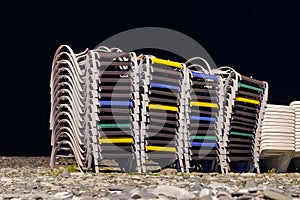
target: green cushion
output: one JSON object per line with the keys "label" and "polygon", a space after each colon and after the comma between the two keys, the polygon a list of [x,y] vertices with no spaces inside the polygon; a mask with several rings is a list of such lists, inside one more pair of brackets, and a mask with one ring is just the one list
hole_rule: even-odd
{"label": "green cushion", "polygon": [[190,139],[193,140],[214,140],[214,141],[218,138],[215,136],[190,136]]}
{"label": "green cushion", "polygon": [[100,124],[99,123],[98,128],[131,128],[131,124]]}
{"label": "green cushion", "polygon": [[238,85],[241,87],[249,89],[254,90],[261,92],[263,92],[263,89],[261,88],[255,87],[250,85],[244,84],[239,82]]}
{"label": "green cushion", "polygon": [[246,133],[238,132],[230,132],[230,135],[236,135],[240,136],[253,137],[253,134]]}

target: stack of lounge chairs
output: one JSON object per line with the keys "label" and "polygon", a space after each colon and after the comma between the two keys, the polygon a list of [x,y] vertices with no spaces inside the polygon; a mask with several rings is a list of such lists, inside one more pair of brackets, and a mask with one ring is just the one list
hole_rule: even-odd
{"label": "stack of lounge chairs", "polygon": [[[200,169],[202,171],[218,171],[227,172],[226,156],[225,152],[222,129],[223,116],[224,88],[221,78],[213,74],[208,64],[206,64],[206,68],[203,68],[200,63],[204,60],[196,57],[189,60],[186,63],[189,69],[185,78],[189,84],[186,90],[187,94],[186,112],[187,132],[186,144],[188,148],[188,153],[187,155],[188,159],[185,163],[187,171]],[[193,62],[196,61],[201,62],[198,64]]]}
{"label": "stack of lounge chairs", "polygon": [[[268,94],[268,83],[241,75],[230,67],[222,67],[212,70],[203,58],[193,58],[185,63],[181,63],[162,59],[149,55],[136,56],[134,52],[124,52],[116,48],[99,47],[93,50],[87,50],[77,55],[67,46],[61,46],[56,53],[53,62],[51,81],[51,105],[50,128],[52,132],[52,141],[51,168],[63,158],[70,158],[77,163],[80,169],[93,169],[99,173],[102,160],[113,160],[121,171],[131,171],[144,172],[151,171],[153,165],[160,168],[174,167],[183,172],[187,172],[195,170],[208,171],[219,171],[223,173],[230,171],[259,171],[258,161],[259,161],[261,127]],[[205,63],[207,67],[203,68],[201,64],[192,64],[196,59]]]}
{"label": "stack of lounge chairs", "polygon": [[227,157],[229,164],[230,170],[239,172],[252,171],[256,170],[259,173],[259,142],[261,131],[261,125],[264,111],[266,106],[268,94],[268,84],[265,82],[241,75],[233,69],[228,67],[221,67],[216,70],[216,74],[219,74],[222,78],[224,82],[225,92],[226,93],[224,115],[224,141],[226,144]]}
{"label": "stack of lounge chairs", "polygon": [[147,165],[152,161],[158,164],[162,168],[170,165],[175,161],[179,169],[183,172],[183,133],[179,131],[179,122],[180,112],[184,112],[184,110],[180,110],[180,87],[183,77],[182,69],[183,65],[179,63],[161,59],[151,56],[145,56],[140,60],[141,75],[142,73],[141,82],[141,108],[142,112],[141,129],[142,161],[143,167],[143,171],[148,171]]}
{"label": "stack of lounge chairs", "polygon": [[264,118],[263,125],[261,140],[261,154],[262,162],[267,169],[275,169],[279,172],[285,172],[289,169],[294,171],[299,169],[299,163],[300,151],[299,140],[299,111],[300,105],[299,101],[294,101],[289,105],[278,105],[268,104],[267,107]]}
{"label": "stack of lounge chairs", "polygon": [[52,145],[51,160],[50,164],[53,168],[56,162],[68,163],[72,160],[75,160],[81,169],[86,164],[86,147],[84,144],[85,136],[84,132],[87,126],[85,118],[87,114],[86,109],[88,105],[84,102],[90,99],[87,88],[88,83],[87,78],[89,75],[84,63],[87,51],[77,54],[76,54],[67,46],[64,45],[59,47],[55,54],[53,61],[50,85],[51,89],[51,102],[50,125],[50,130],[52,130],[51,145]]}

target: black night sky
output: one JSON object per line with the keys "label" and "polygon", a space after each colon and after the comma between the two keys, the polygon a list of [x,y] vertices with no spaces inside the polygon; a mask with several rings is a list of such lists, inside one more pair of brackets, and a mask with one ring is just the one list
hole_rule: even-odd
{"label": "black night sky", "polygon": [[298,71],[299,65],[299,31],[300,13],[297,6],[290,1],[271,2],[263,1],[225,1],[205,3],[200,1],[196,4],[172,1],[168,4],[164,1],[157,2],[151,1],[141,1],[137,2],[129,1],[108,1],[112,3],[100,3],[96,4],[83,1],[79,4],[72,1],[65,3],[46,3],[42,1],[38,3],[30,3],[27,1],[19,3],[15,2],[2,7],[7,13],[1,12],[1,84],[2,88],[1,103],[2,108],[0,150],[0,155],[42,155],[46,156],[50,155],[50,133],[49,129],[50,89],[49,84],[52,59],[57,47],[62,44],[69,44],[75,52],[80,52],[87,48],[92,49],[99,43],[112,35],[129,29],[147,26],[164,27],[179,31],[193,38],[205,48],[218,66],[229,65],[241,73],[268,82],[270,86],[269,95],[269,103],[288,104],[294,100],[300,100],[299,79]]}

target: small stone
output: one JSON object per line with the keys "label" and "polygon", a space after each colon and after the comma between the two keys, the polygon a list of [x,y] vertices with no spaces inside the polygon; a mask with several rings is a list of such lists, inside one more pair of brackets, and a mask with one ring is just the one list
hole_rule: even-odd
{"label": "small stone", "polygon": [[211,181],[216,181],[220,180],[219,177],[207,177],[206,180]]}
{"label": "small stone", "polygon": [[[89,197],[91,198],[86,198],[82,199],[82,198],[79,200],[98,200],[95,198]],[[112,200],[110,198],[106,197],[101,197],[101,200]]]}
{"label": "small stone", "polygon": [[34,185],[30,188],[34,190],[38,189],[38,186],[37,185]]}
{"label": "small stone", "polygon": [[[97,199],[92,197],[86,196],[82,196],[78,199],[81,200],[95,200]],[[101,200],[104,200],[105,197],[102,197]],[[77,197],[73,197],[72,200],[73,200]]]}
{"label": "small stone", "polygon": [[180,199],[190,199],[195,198],[195,194],[189,192],[181,188],[176,187],[174,186],[170,186],[160,185],[156,187],[153,192],[156,195],[160,195],[160,194],[165,196]]}
{"label": "small stone", "polygon": [[245,183],[245,188],[252,188],[257,186],[256,182],[252,179],[251,180],[247,180],[246,185]]}
{"label": "small stone", "polygon": [[34,195],[32,195],[28,197],[28,200],[40,200],[44,199],[42,195],[36,194]]}
{"label": "small stone", "polygon": [[132,194],[131,198],[134,199],[139,199],[143,197],[138,193],[133,193],[135,194]]}
{"label": "small stone", "polygon": [[60,175],[61,177],[65,178],[69,178],[70,176],[70,174],[68,170],[66,169],[64,169]]}
{"label": "small stone", "polygon": [[115,194],[111,196],[110,199],[111,200],[120,200],[121,196],[120,194]]}
{"label": "small stone", "polygon": [[255,195],[255,198],[259,198],[259,200],[262,199],[264,199],[264,194],[262,192],[260,195],[259,193],[256,197]]}
{"label": "small stone", "polygon": [[127,186],[121,185],[112,185],[111,187],[110,185],[108,189],[111,191],[119,191],[132,190],[132,188]]}
{"label": "small stone", "polygon": [[196,196],[194,197],[199,197],[200,193],[200,191],[192,191],[192,193]]}
{"label": "small stone", "polygon": [[68,192],[59,192],[55,194],[54,193],[53,197],[59,199],[65,199],[70,198],[74,195]]}
{"label": "small stone", "polygon": [[210,195],[206,195],[206,196],[201,197],[201,200],[213,200],[213,199]]}
{"label": "small stone", "polygon": [[46,182],[41,182],[41,186],[44,187],[52,187],[53,185],[53,184]]}
{"label": "small stone", "polygon": [[156,198],[156,195],[153,194],[148,192],[147,190],[143,189],[135,189],[137,188],[133,189],[130,191],[131,195],[131,198],[134,199],[144,198],[147,199],[152,199]]}
{"label": "small stone", "polygon": [[242,188],[244,189],[241,189],[235,192],[232,192],[231,194],[233,197],[238,196],[236,197],[243,195],[243,194],[247,194],[249,192],[248,189]]}
{"label": "small stone", "polygon": [[240,189],[239,191],[238,189],[238,193],[243,194],[247,194],[248,193],[248,189]]}
{"label": "small stone", "polygon": [[214,189],[212,189],[211,192],[210,196],[211,195],[212,196],[216,196],[218,192],[218,190]]}
{"label": "small stone", "polygon": [[291,200],[291,198],[288,198],[290,197],[284,195],[277,192],[272,191],[268,190],[265,190],[263,193],[265,197],[270,199],[277,200]]}
{"label": "small stone", "polygon": [[217,198],[220,200],[234,200],[230,194],[226,192],[220,192],[217,194]]}
{"label": "small stone", "polygon": [[211,182],[208,186],[213,189],[222,188],[226,188],[226,185],[223,183],[215,182]]}
{"label": "small stone", "polygon": [[55,185],[53,186],[52,186],[50,190],[52,191],[56,191],[60,190],[60,187]]}
{"label": "small stone", "polygon": [[186,179],[190,178],[190,174],[188,173],[184,173],[182,177]]}
{"label": "small stone", "polygon": [[237,197],[242,195],[244,195],[240,193],[236,191],[237,192],[233,192],[230,194],[234,197]]}
{"label": "small stone", "polygon": [[126,194],[122,193],[124,194],[115,194],[111,196],[110,200],[126,200],[130,199],[130,198],[129,194],[125,193]]}
{"label": "small stone", "polygon": [[112,192],[107,191],[104,193],[104,197],[108,197],[111,193]]}
{"label": "small stone", "polygon": [[253,196],[245,195],[238,197],[238,200],[252,200],[253,198]]}
{"label": "small stone", "polygon": [[295,197],[299,198],[299,194],[297,193],[292,193],[291,196],[293,197]]}
{"label": "small stone", "polygon": [[121,194],[122,192],[123,191],[115,190],[114,191],[110,191],[110,194]]}
{"label": "small stone", "polygon": [[15,197],[17,195],[11,194],[5,194],[1,197],[5,200],[7,199],[11,199]]}
{"label": "small stone", "polygon": [[199,184],[194,184],[191,188],[192,191],[201,191],[203,187]]}
{"label": "small stone", "polygon": [[160,173],[164,175],[174,175],[178,173],[177,169],[171,168],[166,168],[162,170],[161,171]]}
{"label": "small stone", "polygon": [[135,175],[130,178],[133,180],[139,180],[143,179],[139,176]]}
{"label": "small stone", "polygon": [[211,191],[209,189],[205,188],[203,189],[202,189],[199,195],[200,198],[202,198],[202,197],[210,195]]}
{"label": "small stone", "polygon": [[159,195],[158,198],[160,200],[169,200],[169,198],[163,195]]}
{"label": "small stone", "polygon": [[240,176],[245,177],[254,177],[257,175],[254,173],[243,173],[241,174],[240,175]]}
{"label": "small stone", "polygon": [[284,190],[282,189],[277,188],[273,187],[266,187],[266,190],[271,190],[271,191],[283,194],[284,192]]}

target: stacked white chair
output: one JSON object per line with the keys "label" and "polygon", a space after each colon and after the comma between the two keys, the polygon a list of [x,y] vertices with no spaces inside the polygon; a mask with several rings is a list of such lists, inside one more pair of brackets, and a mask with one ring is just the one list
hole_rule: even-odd
{"label": "stacked white chair", "polygon": [[86,69],[84,65],[87,50],[76,55],[69,46],[63,45],[58,48],[53,59],[50,88],[51,86],[51,101],[50,124],[50,130],[52,130],[52,134],[51,141],[52,149],[50,165],[52,169],[56,162],[63,162],[66,164],[75,159],[80,169],[85,165],[86,159],[86,151],[84,143],[84,130],[86,124],[84,118],[86,110],[85,103],[86,99],[88,99],[86,91]]}
{"label": "stacked white chair", "polygon": [[295,115],[295,151],[293,155],[292,156],[291,164],[289,166],[290,170],[293,171],[297,171],[299,170],[300,162],[300,126],[300,101],[292,101],[290,105],[293,109],[294,107]]}
{"label": "stacked white chair", "polygon": [[294,107],[295,115],[295,151],[292,157],[291,163],[289,166],[289,170],[294,171],[298,171],[297,169],[299,168],[300,164],[300,128],[300,101],[292,101],[290,105],[293,109]]}
{"label": "stacked white chair", "polygon": [[293,101],[290,105],[293,109],[294,107],[295,115],[295,151],[297,154],[300,153],[300,101]]}
{"label": "stacked white chair", "polygon": [[294,108],[290,106],[280,105],[267,104],[267,106],[264,117],[262,129],[260,149],[261,154],[261,158],[265,159],[270,161],[266,161],[267,165],[272,163],[272,164],[277,170],[282,172],[286,170],[290,161],[292,155],[295,149],[295,131],[294,127],[295,119]]}

